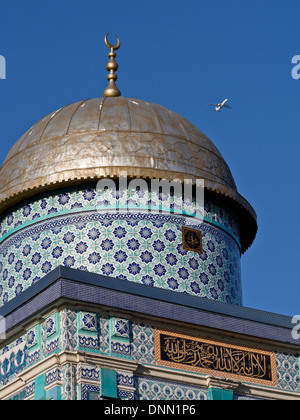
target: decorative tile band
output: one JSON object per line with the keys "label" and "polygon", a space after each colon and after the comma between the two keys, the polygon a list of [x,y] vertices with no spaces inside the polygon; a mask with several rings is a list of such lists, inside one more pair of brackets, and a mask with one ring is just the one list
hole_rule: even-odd
{"label": "decorative tile band", "polygon": [[160,365],[207,374],[222,376],[228,378],[241,380],[258,384],[273,386],[277,386],[276,355],[274,353],[255,348],[236,346],[222,342],[218,342],[197,337],[193,337],[179,334],[172,332],[155,330],[155,349],[156,363]]}
{"label": "decorative tile band", "polygon": [[[182,200],[177,198],[178,203],[174,204],[172,208],[165,208],[164,202],[172,202],[173,197],[160,194],[152,193],[150,201],[146,201],[136,192],[131,191],[113,190],[101,192],[91,189],[74,191],[66,190],[57,194],[48,196],[28,202],[18,209],[5,216],[0,224],[0,243],[8,237],[21,229],[52,218],[58,216],[86,211],[110,211],[114,209],[119,202],[120,197],[124,201],[124,194],[128,198],[126,202],[128,209],[145,212],[160,211],[164,211],[168,213],[172,213],[185,214],[182,210],[183,206]],[[234,216],[229,213],[219,206],[211,202],[206,202],[203,216],[205,221],[225,231],[230,235],[238,242],[239,232],[239,228],[238,223]],[[122,213],[122,206],[116,208]]]}
{"label": "decorative tile band", "polygon": [[[146,213],[95,212],[89,211],[52,218],[23,229],[6,239],[0,246],[0,300],[4,304],[40,279],[59,265],[70,267],[158,287],[240,305],[242,301],[240,275],[240,253],[236,242],[223,231],[207,223],[197,223],[193,220],[182,216]],[[203,240],[203,250],[201,254],[184,250],[182,246],[182,225],[201,231]]]}

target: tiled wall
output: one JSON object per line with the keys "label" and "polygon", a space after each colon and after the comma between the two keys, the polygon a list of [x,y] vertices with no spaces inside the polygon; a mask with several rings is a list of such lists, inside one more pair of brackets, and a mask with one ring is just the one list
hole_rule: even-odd
{"label": "tiled wall", "polygon": [[[89,353],[116,357],[120,360],[130,360],[150,366],[155,365],[154,344],[154,329],[152,325],[122,318],[116,316],[80,310],[65,309],[48,316],[43,322],[32,327],[21,337],[0,350],[0,388],[12,382],[22,372],[42,361],[53,354],[63,351],[74,351],[79,350]],[[98,399],[102,396],[100,392],[103,375],[99,366],[82,363],[67,363],[62,366],[57,366],[39,374],[44,374],[45,398],[78,399]],[[117,394],[119,399],[207,399],[207,390],[196,386],[189,386],[181,382],[170,381],[163,379],[155,379],[148,376],[135,375],[125,369],[117,369],[116,378]],[[300,382],[298,356],[291,353],[282,353],[276,352],[276,359],[278,388],[289,391],[300,391]],[[33,379],[14,398],[21,399],[30,398],[36,396],[37,381]],[[244,395],[235,395],[234,399],[245,399]]]}
{"label": "tiled wall", "polygon": [[[240,265],[240,251],[238,241],[238,227],[234,217],[215,204],[207,202],[205,206],[205,217],[204,221],[178,214],[158,213],[142,210],[132,210],[125,213],[122,209],[115,211],[111,208],[112,192],[99,198],[94,189],[64,192],[51,196],[41,198],[26,204],[5,216],[0,226],[0,306],[6,303],[59,265],[80,269],[161,288],[240,305],[242,301]],[[187,251],[182,248],[182,226],[189,226],[202,231],[203,239],[203,254]],[[158,208],[164,201],[162,196],[154,200],[153,208]],[[132,197],[129,204],[134,207]],[[109,208],[104,210],[106,203]]]}

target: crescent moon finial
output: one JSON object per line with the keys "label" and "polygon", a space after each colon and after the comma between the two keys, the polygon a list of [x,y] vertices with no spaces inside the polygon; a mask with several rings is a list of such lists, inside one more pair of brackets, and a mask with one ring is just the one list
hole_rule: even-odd
{"label": "crescent moon finial", "polygon": [[114,72],[118,70],[118,65],[115,60],[116,55],[115,50],[118,50],[120,46],[120,41],[118,37],[116,36],[117,40],[117,44],[113,45],[109,43],[108,38],[109,33],[107,33],[105,37],[105,43],[110,50],[110,52],[108,55],[110,59],[106,67],[109,72],[107,78],[109,82],[109,83],[108,87],[104,90],[103,95],[105,97],[114,97],[121,96],[121,93],[117,87],[116,88],[115,81],[117,80],[117,76]]}
{"label": "crescent moon finial", "polygon": [[108,32],[105,36],[105,43],[109,49],[110,48],[112,50],[118,50],[120,47],[120,42],[119,38],[115,35],[117,39],[117,44],[113,45],[109,43],[108,38],[109,33]]}

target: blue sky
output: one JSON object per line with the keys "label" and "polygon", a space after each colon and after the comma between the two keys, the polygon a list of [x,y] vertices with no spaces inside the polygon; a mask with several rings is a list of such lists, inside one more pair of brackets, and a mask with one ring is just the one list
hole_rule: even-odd
{"label": "blue sky", "polygon": [[[300,144],[299,140],[300,80],[294,80],[291,75],[293,56],[300,54],[299,33],[300,0],[151,0],[116,0],[112,2],[100,0],[42,0],[13,0],[0,4],[0,55],[5,56],[7,67],[7,80],[0,80],[0,161],[3,162],[9,150],[27,129],[45,115],[67,104],[88,98],[99,97],[107,86],[106,67],[108,50],[103,41],[105,33],[118,34],[122,44],[117,59],[119,66],[117,85],[124,96],[160,104],[186,117],[207,135],[217,146],[230,167],[240,192],[252,205],[257,212],[259,228],[257,237],[253,245],[242,258],[244,305],[250,307],[293,316],[299,313],[299,230],[299,166]],[[233,109],[218,113],[213,113],[208,104],[228,97]]]}

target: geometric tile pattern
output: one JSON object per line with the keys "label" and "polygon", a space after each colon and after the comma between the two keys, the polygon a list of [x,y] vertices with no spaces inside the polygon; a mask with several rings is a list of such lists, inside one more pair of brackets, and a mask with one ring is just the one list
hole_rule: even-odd
{"label": "geometric tile pattern", "polygon": [[170,382],[151,378],[143,377],[135,377],[135,384],[136,390],[135,395],[135,399],[144,400],[208,400],[208,394],[207,389],[180,384],[174,382]]}
{"label": "geometric tile pattern", "polygon": [[60,346],[60,337],[59,316],[59,312],[46,319],[44,323],[42,323],[41,328],[41,335],[42,353],[44,357],[48,357],[48,355],[59,352]]}
{"label": "geometric tile pattern", "polygon": [[112,330],[111,332],[111,336],[116,337],[120,337],[125,339],[129,339],[130,337],[130,324],[128,320],[121,319],[119,318],[114,317],[110,320],[112,321],[111,326]]}
{"label": "geometric tile pattern", "polygon": [[131,344],[132,350],[131,352],[133,359],[141,363],[151,364],[155,364],[154,343],[154,330],[152,326],[136,323],[132,323],[132,340]]}
{"label": "geometric tile pattern", "polygon": [[62,366],[61,372],[62,384],[62,400],[77,400],[77,392],[78,394],[77,385],[77,365],[74,363],[66,363],[66,364]]}
{"label": "geometric tile pattern", "polygon": [[60,336],[61,342],[60,349],[63,351],[74,351],[77,347],[78,340],[77,333],[77,312],[66,308],[60,312],[60,324],[61,332]]}
{"label": "geometric tile pattern", "polygon": [[99,351],[100,347],[100,339],[99,320],[97,314],[90,312],[78,311],[77,315],[78,335],[78,345],[80,349],[87,351],[95,352]]}
{"label": "geometric tile pattern", "polygon": [[[102,209],[109,210],[116,207],[116,203],[121,209],[120,198],[124,201],[124,197],[127,197],[126,204],[129,209],[137,210],[136,208],[160,209],[166,207],[165,203],[169,200],[171,208],[183,209],[183,203],[179,196],[176,199],[176,206],[172,201],[172,197],[165,194],[158,194],[152,192],[150,201],[145,201],[139,192],[117,190],[109,190],[105,192],[100,192],[94,189],[90,188],[89,189],[67,190],[61,193],[46,195],[42,198],[38,198],[22,206],[3,217],[0,224],[0,238],[6,235],[14,230],[39,221],[43,218],[48,218],[52,216],[59,215],[63,212],[77,212],[81,210]],[[234,216],[226,211],[215,203],[206,201],[205,203],[203,216],[221,226],[239,238],[239,226],[237,221]]]}
{"label": "geometric tile pattern", "polygon": [[121,355],[129,357],[131,356],[131,349],[130,340],[131,336],[130,325],[130,321],[128,320],[115,317],[111,317],[110,322],[110,343],[111,353],[114,355]]}
{"label": "geometric tile pattern", "polygon": [[[61,214],[62,210],[58,206],[58,200],[62,204],[71,202],[71,197],[67,193],[51,198],[51,206],[45,198],[39,203],[43,205],[48,213],[46,220],[38,212],[38,203],[28,204],[17,211],[18,223],[12,216],[9,222],[9,215],[2,224],[2,234],[7,235],[8,223],[16,230],[0,243],[0,305],[4,304],[22,292],[59,265],[98,273],[152,286],[226,302],[238,305],[242,304],[240,272],[240,255],[239,246],[232,236],[221,229],[206,222],[197,223],[195,219],[187,218],[179,215],[132,212],[124,213],[120,212],[86,211],[81,207],[66,210],[66,214]],[[203,254],[183,250],[181,227],[187,224],[201,231],[203,238]],[[94,191],[85,191],[81,197],[91,198]],[[27,225],[19,218],[34,217]],[[220,208],[218,213],[225,217]]]}
{"label": "geometric tile pattern", "polygon": [[279,386],[284,389],[294,391],[298,391],[300,387],[300,377],[299,362],[299,358],[297,355],[293,355],[285,353],[277,353],[276,356],[277,373],[278,381]]}

